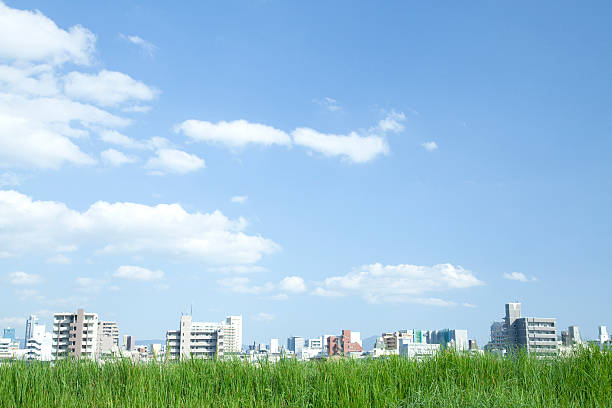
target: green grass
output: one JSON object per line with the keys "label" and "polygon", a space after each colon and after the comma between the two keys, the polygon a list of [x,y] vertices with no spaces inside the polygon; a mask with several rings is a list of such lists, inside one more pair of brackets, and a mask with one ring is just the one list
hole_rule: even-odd
{"label": "green grass", "polygon": [[399,357],[376,360],[352,360],[300,362],[286,360],[276,364],[252,365],[235,361],[206,361],[198,360],[165,364],[156,363],[140,364],[122,361],[100,365],[87,361],[62,361],[54,366],[42,363],[29,364],[16,361],[0,364],[0,407],[295,407],[612,407],[612,353],[593,349],[580,352],[566,358],[543,360],[521,356],[513,358],[500,358],[492,356],[472,356],[444,353],[420,362]]}

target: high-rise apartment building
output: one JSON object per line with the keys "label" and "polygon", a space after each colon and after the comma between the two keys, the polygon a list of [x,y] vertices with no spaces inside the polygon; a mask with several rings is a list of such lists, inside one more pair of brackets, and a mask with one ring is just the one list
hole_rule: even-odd
{"label": "high-rise apartment building", "polygon": [[505,341],[504,326],[504,322],[493,322],[490,327],[490,339],[489,343],[485,346],[485,350],[491,352],[503,352],[505,349]]}
{"label": "high-rise apartment building", "polygon": [[[235,353],[241,352],[242,334],[242,316],[228,316],[225,321],[220,323],[212,322],[194,322],[191,315],[185,315],[181,317],[179,330],[169,330],[166,334],[166,340],[168,347],[168,352],[171,358],[179,359],[198,358],[208,358],[221,357]],[[229,342],[225,342],[228,337],[230,338]]]}
{"label": "high-rise apartment building", "polygon": [[98,325],[98,331],[100,337],[111,337],[113,345],[119,347],[119,329],[117,323],[112,321],[101,321]]}
{"label": "high-rise apartment building", "polygon": [[85,313],[83,309],[79,309],[76,313],[54,313],[52,351],[54,358],[79,357],[95,358],[97,354],[98,336],[98,315],[94,313]]}
{"label": "high-rise apartment building", "polygon": [[521,303],[509,303],[505,305],[506,311],[506,315],[504,319],[504,344],[507,351],[512,353],[522,348],[529,353],[534,353],[538,355],[552,355],[557,354],[557,336],[556,319],[552,318],[543,318],[521,317]]}

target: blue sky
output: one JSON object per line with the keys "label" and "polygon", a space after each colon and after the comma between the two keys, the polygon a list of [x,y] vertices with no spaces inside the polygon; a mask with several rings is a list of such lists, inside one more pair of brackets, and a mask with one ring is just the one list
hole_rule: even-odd
{"label": "blue sky", "polygon": [[584,334],[594,338],[598,324],[610,324],[612,171],[611,6],[606,2],[486,2],[459,3],[226,1],[222,2],[67,2],[7,1],[0,5],[0,266],[1,325],[16,325],[32,312],[48,320],[51,313],[83,307],[119,324],[122,333],[144,338],[162,338],[192,303],[196,320],[220,320],[231,313],[244,315],[244,343],[292,335],[314,336],[347,328],[361,332],[364,337],[395,329],[463,327],[482,344],[487,340],[489,324],[502,316],[504,302],[519,300],[528,316],[557,317],[560,328],[577,323]]}

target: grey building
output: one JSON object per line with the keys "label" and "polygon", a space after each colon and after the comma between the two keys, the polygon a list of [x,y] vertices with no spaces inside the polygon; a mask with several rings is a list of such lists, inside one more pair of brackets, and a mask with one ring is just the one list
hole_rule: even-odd
{"label": "grey building", "polygon": [[557,335],[556,318],[550,318],[522,317],[520,303],[509,303],[505,305],[506,307],[506,315],[504,319],[504,339],[505,347],[508,352],[515,352],[519,350],[525,350],[526,352],[544,356],[557,354],[558,350],[557,345]]}
{"label": "grey building", "polygon": [[451,329],[444,329],[440,330],[436,330],[428,331],[426,335],[427,343],[430,344],[439,344],[443,348],[453,348],[457,350],[468,350],[469,346],[467,330]]}

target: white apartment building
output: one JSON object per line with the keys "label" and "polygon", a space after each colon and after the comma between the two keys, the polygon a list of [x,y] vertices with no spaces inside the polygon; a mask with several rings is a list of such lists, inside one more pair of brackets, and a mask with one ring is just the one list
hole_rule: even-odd
{"label": "white apartment building", "polygon": [[170,357],[176,359],[201,358],[212,358],[216,357],[220,358],[229,354],[240,353],[242,346],[242,316],[228,316],[224,322],[194,322],[191,315],[185,315],[181,317],[179,330],[168,330],[166,336],[166,340]]}
{"label": "white apartment building", "polygon": [[598,329],[599,333],[599,340],[600,344],[603,344],[609,341],[609,337],[606,326],[602,326],[604,325],[598,327],[600,328]]}
{"label": "white apartment building", "polygon": [[98,344],[97,348],[98,356],[102,355],[107,354],[117,353],[119,348],[119,330],[118,326],[116,322],[106,321],[102,321],[98,323]]}
{"label": "white apartment building", "polygon": [[35,321],[28,319],[29,325],[26,323],[28,337],[25,341],[25,351],[24,358],[29,359],[33,359],[43,361],[52,361],[52,333],[46,331],[44,325],[40,325]]}
{"label": "white apartment building", "polygon": [[52,353],[55,358],[78,357],[95,358],[97,354],[98,338],[98,315],[94,313],[85,313],[81,308],[75,313],[58,313],[54,314],[53,330]]}

